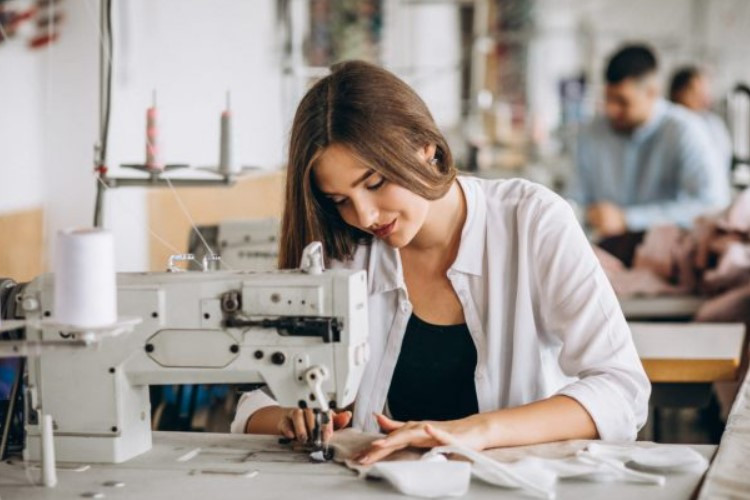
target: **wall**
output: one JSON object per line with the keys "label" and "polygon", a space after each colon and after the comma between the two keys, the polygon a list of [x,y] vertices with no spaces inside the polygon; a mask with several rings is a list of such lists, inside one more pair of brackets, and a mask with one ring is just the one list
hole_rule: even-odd
{"label": "wall", "polygon": [[409,2],[402,0],[385,0],[384,38],[382,51],[383,65],[398,75],[414,88],[426,103],[438,125],[444,129],[450,129],[460,124],[461,103],[460,98],[461,91],[460,68],[461,58],[459,13],[458,4],[449,2]]}
{"label": "wall", "polygon": [[43,219],[43,177],[42,172],[45,126],[41,100],[45,90],[43,83],[43,66],[51,59],[47,51],[32,51],[28,49],[24,37],[10,39],[0,44],[0,134],[0,243],[0,276],[13,278],[18,281],[27,280],[44,269],[44,261],[42,251]]}

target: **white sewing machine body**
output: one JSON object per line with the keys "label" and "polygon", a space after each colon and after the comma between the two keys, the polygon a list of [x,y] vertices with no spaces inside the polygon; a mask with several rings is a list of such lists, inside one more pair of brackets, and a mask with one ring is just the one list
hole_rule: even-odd
{"label": "white sewing machine body", "polygon": [[[332,407],[345,407],[353,401],[368,358],[366,274],[362,271],[328,270],[316,275],[294,270],[264,273],[232,272],[130,273],[117,275],[118,306],[120,315],[139,316],[144,320],[130,333],[104,339],[93,348],[49,353],[28,360],[28,407],[54,416],[54,439],[58,462],[123,462],[152,448],[148,385],[195,383],[265,383],[282,406],[324,407],[311,391],[311,375],[326,373],[321,388]],[[47,273],[30,282],[23,292],[22,302],[27,321],[54,315],[53,275]],[[32,459],[38,458],[40,433],[35,411],[27,411],[27,436],[26,449]],[[60,340],[69,334],[43,326],[27,328],[27,340]]]}

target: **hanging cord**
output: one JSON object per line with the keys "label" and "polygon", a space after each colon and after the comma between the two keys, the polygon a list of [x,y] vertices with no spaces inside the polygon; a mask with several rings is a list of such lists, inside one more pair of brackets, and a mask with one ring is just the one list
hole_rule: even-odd
{"label": "hanging cord", "polygon": [[[113,63],[113,47],[111,9],[111,0],[101,0],[100,21],[97,26],[100,47],[99,54],[100,77],[99,84],[100,107],[99,112],[99,137],[95,149],[95,170],[100,181],[107,174],[107,158],[111,104]],[[103,223],[101,215],[103,206],[103,188],[97,183],[93,225],[97,227],[102,227]],[[97,24],[87,0],[83,2],[93,22]]]}

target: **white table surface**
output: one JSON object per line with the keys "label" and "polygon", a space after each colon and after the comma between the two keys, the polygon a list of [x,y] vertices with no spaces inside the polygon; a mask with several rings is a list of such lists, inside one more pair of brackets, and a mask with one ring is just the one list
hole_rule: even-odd
{"label": "white table surface", "polygon": [[[0,496],[1,500],[80,499],[85,492],[102,492],[105,499],[165,499],[172,500],[203,499],[332,499],[405,498],[385,482],[360,479],[343,466],[331,463],[320,464],[310,463],[306,455],[291,451],[272,437],[219,434],[155,432],[153,450],[122,464],[112,465],[94,465],[85,472],[58,470],[58,487],[51,489],[29,485],[21,463],[0,463]],[[668,474],[665,486],[622,483],[597,483],[566,481],[559,483],[557,499],[604,498],[608,500],[688,499],[696,492],[703,473]],[[530,498],[516,491],[501,489],[473,480],[467,498]],[[710,445],[690,446],[710,459],[716,448]],[[189,461],[179,462],[177,458],[199,446],[202,451]],[[249,472],[258,470],[254,478],[201,471]],[[108,481],[124,482],[122,487],[103,486]],[[38,479],[40,470],[31,468],[31,475]]]}
{"label": "white table surface", "polygon": [[693,316],[704,302],[706,298],[690,295],[678,295],[674,296],[640,297],[618,298],[624,314],[628,320],[637,319],[660,319],[689,318]]}
{"label": "white table surface", "polygon": [[739,361],[742,353],[742,345],[745,334],[745,325],[741,323],[639,323],[631,322],[629,324],[639,356],[643,359],[687,359],[706,360],[704,359]]}

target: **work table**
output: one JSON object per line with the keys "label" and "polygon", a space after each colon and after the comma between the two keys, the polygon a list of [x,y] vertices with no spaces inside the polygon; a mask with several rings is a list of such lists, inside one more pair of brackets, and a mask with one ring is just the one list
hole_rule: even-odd
{"label": "work table", "polygon": [[[86,472],[58,469],[58,485],[51,489],[28,484],[22,463],[18,460],[0,464],[0,496],[3,500],[80,499],[82,495],[99,492],[107,499],[146,498],[167,500],[201,498],[283,499],[318,498],[329,500],[340,498],[405,498],[385,482],[361,480],[351,471],[335,463],[312,463],[305,454],[292,451],[273,437],[222,434],[164,432],[154,432],[154,447],[148,452],[122,464],[93,464]],[[557,488],[557,499],[575,498],[640,499],[678,499],[691,498],[700,483],[703,473],[668,474],[665,486],[624,483],[600,483],[561,481]],[[517,491],[497,488],[473,479],[467,498],[530,498]],[[690,445],[709,459],[717,448],[711,445]],[[35,468],[29,470],[34,480],[39,478],[39,470]]]}

